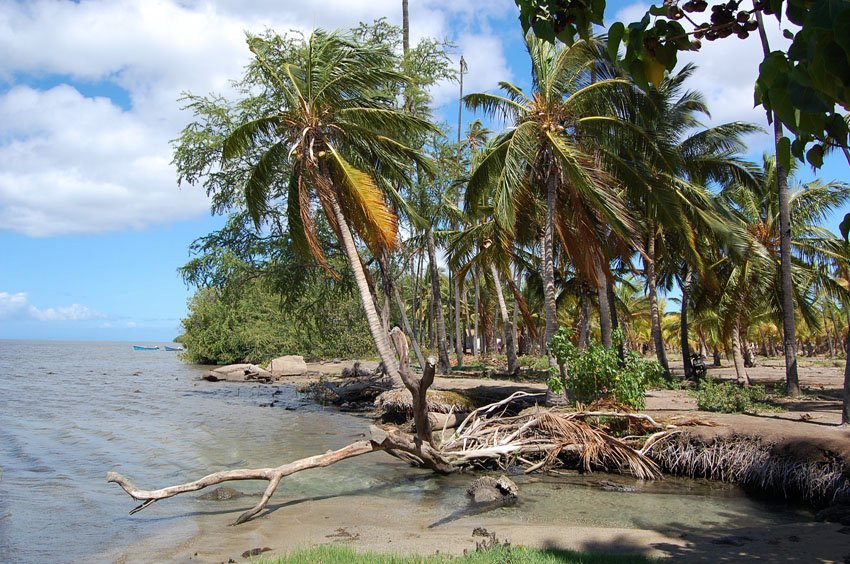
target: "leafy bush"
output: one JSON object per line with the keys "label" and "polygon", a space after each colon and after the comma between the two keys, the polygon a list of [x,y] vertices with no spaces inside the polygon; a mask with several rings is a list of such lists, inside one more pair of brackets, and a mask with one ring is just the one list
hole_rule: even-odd
{"label": "leafy bush", "polygon": [[325,358],[368,358],[374,356],[374,347],[359,299],[353,293],[341,292],[327,300],[318,290],[311,287],[290,302],[283,303],[278,295],[258,281],[251,281],[232,291],[223,291],[213,288],[202,288],[189,300],[189,314],[183,321],[185,332],[182,338],[187,350],[183,357],[190,362],[205,364],[226,364],[243,362],[262,363],[281,355],[298,354],[308,359]]}
{"label": "leafy bush", "polygon": [[518,357],[518,362],[520,367],[528,369],[532,371],[549,371],[549,359],[545,356],[523,355]]}
{"label": "leafy bush", "polygon": [[768,398],[764,386],[757,385],[747,388],[732,382],[722,382],[716,383],[709,379],[704,379],[700,383],[695,393],[699,410],[727,413],[739,413],[749,411],[756,411],[764,407],[763,402]]}
{"label": "leafy bush", "polygon": [[551,340],[550,348],[563,372],[565,377],[561,377],[561,371],[554,371],[548,382],[550,389],[559,394],[566,389],[573,400],[586,403],[602,398],[612,398],[619,403],[639,409],[645,406],[645,393],[648,383],[661,377],[663,370],[657,362],[644,360],[637,353],[629,351],[621,365],[616,346],[622,339],[622,333],[618,331],[614,334],[615,347],[607,348],[592,339],[585,350],[581,350],[570,340],[571,330],[562,327]]}

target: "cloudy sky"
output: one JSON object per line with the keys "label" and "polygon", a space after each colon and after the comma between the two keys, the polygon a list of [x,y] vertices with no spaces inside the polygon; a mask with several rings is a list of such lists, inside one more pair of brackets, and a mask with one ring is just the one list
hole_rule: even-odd
{"label": "cloudy sky", "polygon": [[[183,91],[228,93],[229,81],[238,77],[249,56],[244,42],[245,32],[346,28],[382,17],[400,25],[402,4],[397,0],[327,0],[320,2],[285,0],[181,0],[0,1],[0,185],[0,338],[40,338],[134,340],[167,340],[177,334],[189,292],[175,272],[188,259],[187,244],[222,224],[221,218],[210,217],[208,200],[202,189],[177,185],[170,144],[190,118],[177,101]],[[465,92],[492,90],[501,79],[527,85],[528,67],[512,0],[410,0],[412,38],[430,37],[447,38],[456,44],[455,60],[462,54],[470,67],[464,81]],[[764,123],[763,113],[752,109],[752,85],[761,53],[757,39],[729,40],[709,45],[694,57],[701,67],[690,87],[703,91],[711,103],[713,121],[746,120]],[[456,84],[441,84],[432,93],[445,121],[456,119]],[[645,11],[647,5],[609,1],[608,13],[631,19]],[[819,174],[826,179],[849,179],[847,164],[834,160]],[[761,135],[750,138],[753,156],[769,147],[770,137]],[[782,31],[773,23],[770,36],[778,45]]]}

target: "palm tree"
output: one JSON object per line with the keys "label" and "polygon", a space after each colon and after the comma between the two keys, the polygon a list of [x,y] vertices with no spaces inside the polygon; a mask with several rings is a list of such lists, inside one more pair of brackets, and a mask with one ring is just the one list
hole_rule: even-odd
{"label": "palm tree", "polygon": [[[485,127],[481,121],[477,119],[471,122],[462,143],[461,148],[468,150],[468,159],[471,168],[475,166],[480,152],[486,143],[492,132],[492,131]],[[474,327],[473,331],[474,335],[472,342],[472,352],[473,356],[477,356],[478,352],[480,305],[480,276],[477,268],[473,269],[474,299],[475,304],[474,313]]]}
{"label": "palm tree", "polygon": [[497,301],[499,313],[502,319],[505,350],[508,363],[508,373],[514,373],[518,368],[518,362],[511,319],[508,313],[507,303],[504,294],[502,277],[510,280],[510,275],[506,276],[513,257],[513,250],[510,239],[493,218],[492,213],[492,206],[481,205],[476,208],[476,216],[468,215],[466,229],[454,234],[450,242],[448,250],[451,263],[458,265],[456,272],[458,276],[463,276],[471,270],[478,270],[485,278],[489,276]]}
{"label": "palm tree", "polygon": [[759,130],[754,125],[737,122],[706,128],[699,121],[699,115],[711,116],[701,93],[684,90],[684,83],[696,69],[690,63],[677,73],[668,77],[656,88],[651,87],[641,96],[635,96],[625,110],[631,122],[651,139],[652,151],[641,150],[631,155],[636,162],[635,168],[644,170],[639,176],[622,178],[629,189],[633,207],[644,217],[645,233],[645,251],[642,255],[651,315],[651,328],[658,361],[669,375],[669,369],[664,346],[657,292],[662,274],[658,269],[668,265],[681,274],[680,282],[683,286],[690,270],[702,273],[705,269],[700,246],[695,243],[703,238],[728,239],[734,235],[714,204],[707,185],[712,182],[725,185],[732,181],[751,182],[754,174],[749,164],[737,156],[745,147],[742,136]]}
{"label": "palm tree", "polygon": [[[790,192],[788,201],[791,217],[790,247],[791,251],[791,272],[794,283],[794,300],[803,320],[810,326],[819,327],[820,317],[814,306],[819,288],[835,286],[830,281],[831,274],[822,266],[844,264],[847,260],[847,249],[836,236],[820,225],[830,212],[850,202],[850,185],[840,182],[825,183],[816,180],[808,184],[794,187]],[[767,310],[773,314],[773,321],[778,325],[784,320],[781,233],[782,202],[779,193],[775,190],[777,174],[782,173],[773,156],[764,155],[758,184],[732,184],[720,193],[736,211],[753,239],[763,250],[768,262],[762,267],[756,281],[748,284],[741,292],[749,300],[762,299]],[[745,260],[738,262],[738,270],[753,272]],[[793,394],[791,385],[785,392]],[[755,292],[754,287],[765,287]],[[789,171],[793,177],[794,166]],[[740,303],[734,309],[740,311]]]}
{"label": "palm tree", "polygon": [[376,95],[386,90],[388,84],[406,84],[406,77],[393,70],[391,53],[382,46],[357,44],[340,34],[318,31],[284,49],[278,43],[256,37],[249,38],[255,70],[279,102],[276,110],[236,127],[224,142],[223,159],[235,159],[262,147],[244,187],[245,205],[259,227],[266,212],[286,199],[289,228],[297,248],[312,255],[328,272],[333,272],[317,242],[312,207],[317,200],[343,249],[360,293],[370,331],[379,354],[390,374],[398,382],[398,368],[390,342],[381,322],[354,237],[358,235],[375,257],[397,245],[397,218],[385,199],[381,188],[393,184],[409,184],[412,165],[423,171],[430,170],[430,162],[418,151],[397,140],[401,137],[426,134],[434,128],[427,122],[397,110],[392,99]]}
{"label": "palm tree", "polygon": [[[788,182],[789,171],[786,171],[784,166],[778,163],[774,177],[779,207],[781,272],[781,295],[783,316],[782,320],[784,339],[784,352],[786,368],[786,394],[795,397],[801,394],[798,375],[796,352],[796,324],[794,310],[794,291],[792,271],[791,215],[790,208]],[[775,154],[779,154],[781,141],[784,137],[782,122],[769,112],[767,119],[773,123]],[[771,54],[761,12],[755,9],[759,34],[765,59]]]}
{"label": "palm tree", "polygon": [[542,252],[541,263],[546,321],[545,340],[549,342],[558,328],[555,289],[555,236],[562,241],[566,256],[586,279],[596,281],[600,267],[608,269],[601,243],[601,225],[608,225],[618,234],[634,230],[628,211],[613,180],[599,166],[593,146],[603,124],[607,130],[621,123],[606,100],[614,93],[626,87],[627,83],[602,73],[598,81],[590,70],[604,67],[598,43],[581,41],[569,47],[549,43],[529,33],[525,38],[532,65],[532,94],[527,94],[515,84],[500,82],[503,95],[483,93],[471,94],[464,98],[468,108],[513,122],[513,126],[496,138],[472,175],[466,194],[466,206],[473,211],[484,201],[492,202],[494,218],[501,231],[512,237],[520,224],[530,228],[528,222],[518,221],[523,212],[522,203],[538,197],[545,201],[545,219],[531,224],[541,226],[537,235]]}

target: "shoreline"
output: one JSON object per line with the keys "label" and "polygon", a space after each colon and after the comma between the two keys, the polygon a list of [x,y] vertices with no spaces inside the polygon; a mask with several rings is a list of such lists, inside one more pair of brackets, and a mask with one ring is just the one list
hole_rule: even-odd
{"label": "shoreline", "polygon": [[[270,557],[308,546],[335,543],[346,544],[359,551],[425,555],[439,553],[459,554],[475,547],[474,527],[483,527],[515,545],[583,551],[634,554],[692,562],[736,561],[756,557],[767,561],[842,562],[850,553],[850,528],[834,523],[807,521],[768,526],[750,526],[743,516],[738,526],[696,527],[606,527],[521,522],[517,515],[507,516],[495,512],[461,517],[433,529],[433,515],[424,515],[396,500],[379,496],[343,495],[326,498],[289,499],[284,483],[270,505],[271,511],[250,522],[234,527],[228,526],[248,503],[224,507],[198,524],[197,533],[177,546],[164,546],[159,538],[152,543],[161,547],[163,559],[180,562],[226,562],[231,558],[239,562],[244,551],[266,547],[273,549],[262,556]],[[760,415],[731,415],[697,412],[692,398],[682,391],[659,390],[649,393],[646,414],[670,420],[695,416],[712,426],[686,427],[689,434],[702,443],[737,440],[740,435],[764,439],[776,453],[800,459],[822,457],[823,451],[836,454],[850,470],[850,432],[825,424],[834,416],[827,410],[810,410],[804,401],[789,412]],[[478,387],[537,388],[543,385],[526,382],[437,377],[434,389],[468,389]],[[111,554],[110,561],[142,562],[151,560],[150,541],[143,541]],[[282,378],[278,383],[301,385],[320,378],[318,374]],[[322,372],[324,376],[335,374],[339,365],[325,363]],[[399,462],[375,459],[374,464]]]}
{"label": "shoreline", "polygon": [[755,557],[766,561],[841,562],[848,552],[848,536],[838,524],[809,522],[749,526],[744,518],[740,523],[705,529],[671,522],[668,526],[656,528],[553,525],[537,522],[523,522],[497,511],[463,517],[433,528],[433,514],[406,507],[391,498],[342,495],[330,498],[288,499],[284,496],[273,502],[272,511],[250,522],[234,527],[229,526],[242,509],[236,508],[219,512],[205,520],[194,535],[176,546],[153,539],[160,550],[154,550],[149,539],[109,555],[108,560],[127,564],[163,560],[174,562],[242,562],[241,553],[257,548],[271,548],[262,557],[275,557],[305,547],[328,544],[344,544],[356,550],[405,555],[460,554],[475,547],[480,538],[471,534],[479,526],[496,533],[499,540],[522,546],[667,558],[674,562],[735,562]]}

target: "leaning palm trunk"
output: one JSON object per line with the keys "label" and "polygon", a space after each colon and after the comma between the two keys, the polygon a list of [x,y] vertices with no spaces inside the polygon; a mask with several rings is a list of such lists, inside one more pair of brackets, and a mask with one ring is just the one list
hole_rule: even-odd
{"label": "leaning palm trunk", "polygon": [[746,370],[741,348],[742,348],[742,344],[740,326],[740,322],[737,318],[732,327],[732,354],[738,383],[747,386],[751,384],[748,374]]}
{"label": "leaning palm trunk", "polygon": [[422,354],[420,346],[413,332],[405,311],[405,305],[400,295],[397,287],[393,285],[394,298],[400,314],[405,333],[410,335],[411,342],[418,361],[421,368],[424,370],[425,364],[425,360]]}
{"label": "leaning palm trunk", "polygon": [[433,229],[429,226],[426,231],[427,245],[430,263],[429,267],[431,280],[432,298],[436,328],[436,335],[438,354],[438,370],[440,374],[448,374],[450,371],[450,363],[446,344],[447,338],[445,321],[441,296],[439,275],[437,263],[436,251],[436,247],[434,239]]}
{"label": "leaning palm trunk", "polygon": [[400,387],[404,385],[399,373],[397,361],[391,347],[388,334],[383,331],[382,322],[375,308],[372,296],[352,234],[335,194],[329,193],[328,199],[339,228],[340,240],[349,263],[352,269],[365,311],[370,332],[384,366],[391,378],[394,387]]}
{"label": "leaning palm trunk", "polygon": [[688,308],[693,275],[691,269],[686,266],[686,272],[682,286],[681,310],[680,315],[680,337],[685,378],[691,378],[693,373],[693,369],[690,356],[688,321]]}
{"label": "leaning palm trunk", "polygon": [[[780,263],[785,365],[786,365],[786,395],[797,397],[801,394],[798,375],[796,347],[796,326],[792,276],[791,271],[791,229],[789,199],[787,180],[787,172],[780,162],[779,155],[779,144],[784,135],[782,123],[773,115],[773,123],[776,161],[776,173],[779,204],[780,236]],[[756,14],[761,42],[765,58],[769,56],[770,50],[760,11],[756,10]]]}
{"label": "leaning palm trunk", "polygon": [[655,228],[652,224],[649,234],[647,248],[647,254],[644,258],[644,262],[648,292],[648,297],[650,308],[651,331],[654,344],[656,351],[657,360],[662,367],[667,378],[671,377],[661,329],[659,309],[657,299],[657,283],[655,257]]}
{"label": "leaning palm trunk", "polygon": [[498,301],[499,307],[503,322],[504,330],[505,343],[508,365],[508,372],[512,374],[517,370],[518,364],[513,336],[513,331],[501,284],[501,280],[496,265],[492,264],[490,266]]}
{"label": "leaning palm trunk", "polygon": [[[393,280],[390,271],[388,257],[386,251],[378,257],[379,266],[381,270],[382,280],[385,296],[392,296],[399,311],[399,315],[402,321],[403,327],[407,335],[410,335],[410,339],[419,364],[420,368],[424,369],[425,365],[425,361],[417,338],[411,327],[406,311],[405,305]],[[385,320],[385,326],[388,334],[389,332],[388,326]]]}

